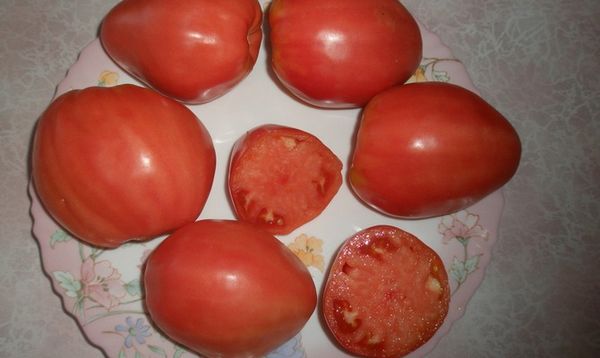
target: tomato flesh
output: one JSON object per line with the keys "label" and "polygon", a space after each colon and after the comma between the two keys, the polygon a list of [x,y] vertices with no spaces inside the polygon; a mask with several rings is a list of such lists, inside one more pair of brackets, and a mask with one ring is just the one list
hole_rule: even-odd
{"label": "tomato flesh", "polygon": [[230,165],[228,181],[230,195],[236,214],[240,220],[251,222],[273,234],[286,234],[319,215],[330,202],[339,189],[342,181],[341,174],[342,164],[332,151],[313,135],[298,129],[275,125],[266,125],[253,129],[237,142],[234,148]]}
{"label": "tomato flesh", "polygon": [[341,346],[352,353],[370,357],[395,357],[407,354],[425,343],[437,330],[443,322],[448,311],[450,292],[447,275],[442,261],[436,253],[413,235],[395,227],[382,225],[369,228],[361,231],[344,243],[333,264],[324,290],[323,305],[324,317],[330,330]]}

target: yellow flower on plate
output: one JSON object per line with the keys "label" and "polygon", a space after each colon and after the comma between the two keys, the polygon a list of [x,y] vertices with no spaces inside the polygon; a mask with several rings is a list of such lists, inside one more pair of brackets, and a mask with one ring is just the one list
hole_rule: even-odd
{"label": "yellow flower on plate", "polygon": [[312,267],[316,268],[322,272],[324,271],[324,259],[322,253],[322,247],[323,243],[321,239],[304,234],[302,234],[294,239],[295,240],[286,246],[308,267]]}
{"label": "yellow flower on plate", "polygon": [[119,79],[119,75],[117,72],[105,70],[100,73],[98,80],[98,86],[107,87],[113,86],[117,84]]}
{"label": "yellow flower on plate", "polygon": [[413,75],[408,79],[406,83],[420,82],[424,82],[428,81],[425,74],[425,67],[423,66],[419,66]]}

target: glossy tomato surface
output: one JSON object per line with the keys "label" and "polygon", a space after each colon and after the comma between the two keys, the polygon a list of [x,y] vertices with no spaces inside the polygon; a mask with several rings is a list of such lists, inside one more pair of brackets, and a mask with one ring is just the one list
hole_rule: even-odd
{"label": "glossy tomato surface", "polygon": [[299,129],[277,125],[265,125],[252,129],[236,142],[232,151],[228,176],[228,190],[238,219],[251,223],[273,234],[287,234],[318,216],[328,205],[340,188],[342,181],[342,163],[334,153],[314,135]]}
{"label": "glossy tomato surface", "polygon": [[322,311],[328,327],[341,347],[353,354],[368,357],[398,357],[408,354],[422,345],[430,339],[442,324],[448,312],[450,293],[447,275],[442,261],[436,253],[416,237],[396,227],[382,225],[368,228],[359,232],[344,243],[333,262],[325,286],[322,302]]}
{"label": "glossy tomato surface", "polygon": [[77,237],[91,244],[103,247],[115,247],[128,240],[148,239],[170,231],[196,219],[203,208],[212,184],[215,168],[215,154],[210,135],[195,115],[182,104],[148,89],[132,85],[123,85],[114,87],[93,87],[67,92],[54,100],[40,118],[36,128],[32,152],[32,173],[36,191],[45,208],[56,221]]}
{"label": "glossy tomato surface", "polygon": [[376,94],[394,85],[404,83],[418,67],[422,54],[422,41],[420,31],[414,18],[398,0],[273,0],[269,9],[270,41],[272,48],[272,66],[279,79],[292,93],[308,103],[321,107],[362,107]]}
{"label": "glossy tomato surface", "polygon": [[290,250],[273,236],[249,224],[237,221],[201,220],[178,230],[161,243],[151,254],[147,262],[144,275],[146,305],[153,321],[169,336],[176,341],[207,357],[262,357],[296,335],[303,327],[316,307],[316,290],[308,270]]}
{"label": "glossy tomato surface", "polygon": [[436,82],[408,84],[396,87],[378,95],[365,107],[357,133],[349,175],[349,181],[356,194],[366,203],[384,213],[403,218],[422,218],[443,215],[468,207],[504,185],[516,172],[520,160],[521,146],[517,132],[501,114],[476,94],[456,85]]}
{"label": "glossy tomato surface", "polygon": [[246,77],[256,62],[262,37],[262,10],[257,0],[124,0],[115,6],[106,16],[101,27],[100,38],[105,49],[112,59],[132,75],[166,95],[187,103],[203,103],[208,102],[226,93]]}

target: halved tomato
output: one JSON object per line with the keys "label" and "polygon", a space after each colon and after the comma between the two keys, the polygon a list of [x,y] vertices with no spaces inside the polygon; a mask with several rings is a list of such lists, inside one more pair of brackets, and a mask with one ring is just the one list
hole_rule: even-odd
{"label": "halved tomato", "polygon": [[334,337],[344,349],[354,354],[369,357],[398,357],[409,353],[422,345],[433,336],[445,319],[449,307],[450,293],[447,274],[441,259],[434,251],[413,235],[393,226],[380,225],[368,228],[358,233],[343,244],[331,267],[322,300],[324,318]]}
{"label": "halved tomato", "polygon": [[231,200],[238,219],[252,223],[273,234],[287,234],[316,217],[323,211],[338,191],[342,181],[342,163],[334,153],[314,135],[298,129],[277,125],[265,125],[253,129],[238,140],[233,148],[228,177],[228,184]]}

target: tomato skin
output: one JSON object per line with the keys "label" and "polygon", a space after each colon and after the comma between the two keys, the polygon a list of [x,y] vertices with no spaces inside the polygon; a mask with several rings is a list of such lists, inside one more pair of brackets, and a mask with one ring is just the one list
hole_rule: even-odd
{"label": "tomato skin", "polygon": [[106,51],[114,61],[135,77],[162,93],[186,103],[196,104],[209,102],[227,93],[249,74],[256,62],[262,38],[262,10],[257,0],[124,0],[115,6],[106,16],[101,26],[100,39]]}
{"label": "tomato skin", "polygon": [[270,124],[257,127],[249,131],[236,142],[232,150],[228,175],[228,192],[238,220],[249,222],[275,235],[288,233],[317,217],[329,204],[338,191],[342,183],[342,163],[337,156],[314,135],[296,128]]}
{"label": "tomato skin", "polygon": [[445,215],[468,207],[499,188],[509,181],[516,171],[520,160],[521,146],[517,132],[501,114],[476,94],[456,85],[430,82],[426,83],[414,83],[395,87],[378,95],[366,106],[358,129],[348,178],[351,186],[360,199],[377,210],[392,216],[413,219]]}
{"label": "tomato skin", "polygon": [[197,218],[205,204],[212,184],[215,168],[215,153],[210,135],[195,115],[182,104],[148,89],[132,85],[121,85],[113,87],[92,87],[68,92],[56,98],[41,116],[36,128],[32,152],[32,175],[37,194],[49,214],[71,234],[90,244],[110,248],[118,246],[126,241],[148,239],[170,231]]}
{"label": "tomato skin", "polygon": [[417,22],[401,3],[395,0],[273,0],[269,10],[270,38],[272,49],[272,66],[278,78],[294,95],[308,103],[319,107],[336,108],[362,107],[376,94],[394,85],[404,83],[418,67],[422,54],[422,41]]}
{"label": "tomato skin", "polygon": [[146,305],[154,322],[173,339],[208,357],[261,357],[293,337],[300,331],[316,307],[316,290],[309,272],[299,259],[284,245],[273,236],[249,224],[237,221],[201,220],[177,230],[154,250],[147,261],[144,276],[144,284],[146,295]]}
{"label": "tomato skin", "polygon": [[415,350],[429,340],[441,326],[448,312],[450,297],[448,277],[441,259],[436,253],[416,237],[396,227],[385,225],[379,225],[362,230],[344,242],[333,262],[324,288],[322,302],[322,313],[328,328],[342,348],[353,354],[368,357],[397,357],[405,355]]}

